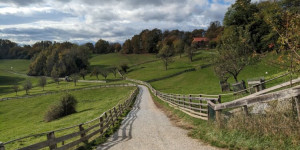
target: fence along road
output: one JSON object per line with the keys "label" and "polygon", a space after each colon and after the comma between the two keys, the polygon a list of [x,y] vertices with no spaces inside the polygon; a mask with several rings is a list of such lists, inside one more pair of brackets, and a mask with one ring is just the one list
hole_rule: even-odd
{"label": "fence along road", "polygon": [[156,107],[149,92],[148,88],[142,85],[139,85],[140,92],[137,98],[133,109],[132,110],[123,121],[120,128],[113,136],[109,138],[107,142],[99,146],[96,150],[105,150],[109,149],[116,150],[121,150],[125,149],[132,150],[172,150],[201,150],[216,149],[216,148],[206,145],[198,141],[187,136],[187,131],[178,127],[174,126],[166,115]]}

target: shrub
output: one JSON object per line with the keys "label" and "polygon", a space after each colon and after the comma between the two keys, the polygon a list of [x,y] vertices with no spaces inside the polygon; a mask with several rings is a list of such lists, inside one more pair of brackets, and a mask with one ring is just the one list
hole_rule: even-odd
{"label": "shrub", "polygon": [[45,115],[44,121],[45,120],[47,122],[53,121],[54,120],[71,114],[76,112],[76,109],[77,101],[74,96],[73,96],[69,94],[65,94],[61,99],[58,104],[52,105],[49,108]]}

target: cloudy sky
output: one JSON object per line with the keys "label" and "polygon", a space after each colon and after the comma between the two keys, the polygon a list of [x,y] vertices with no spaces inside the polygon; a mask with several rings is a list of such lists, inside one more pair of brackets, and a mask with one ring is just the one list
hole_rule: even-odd
{"label": "cloudy sky", "polygon": [[224,15],[228,7],[236,0],[0,0],[0,38],[7,39],[23,44],[32,44],[37,41],[45,40],[58,41],[69,41],[77,43],[94,42],[101,38],[113,42],[122,42],[126,39],[140,32],[144,29],[149,29],[158,28],[163,30],[170,29],[168,30],[176,29],[188,31],[201,28],[207,28],[210,22],[217,20],[222,21]]}

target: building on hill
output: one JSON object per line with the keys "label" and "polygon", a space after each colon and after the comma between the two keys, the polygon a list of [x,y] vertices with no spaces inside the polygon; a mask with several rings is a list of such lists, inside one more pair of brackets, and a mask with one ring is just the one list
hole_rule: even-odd
{"label": "building on hill", "polygon": [[208,38],[204,37],[194,37],[193,41],[192,42],[193,46],[194,44],[196,48],[204,48],[208,47],[208,45],[210,40]]}

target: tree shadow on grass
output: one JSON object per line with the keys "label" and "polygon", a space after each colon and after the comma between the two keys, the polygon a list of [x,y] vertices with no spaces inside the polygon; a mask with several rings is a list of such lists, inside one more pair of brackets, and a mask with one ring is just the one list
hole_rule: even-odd
{"label": "tree shadow on grass", "polygon": [[12,88],[11,87],[16,84],[19,85],[19,89],[20,87],[21,89],[20,85],[19,84],[23,81],[27,80],[25,79],[27,78],[16,77],[4,76],[0,76],[0,85],[3,87],[0,87],[0,94],[6,93],[13,92]]}

